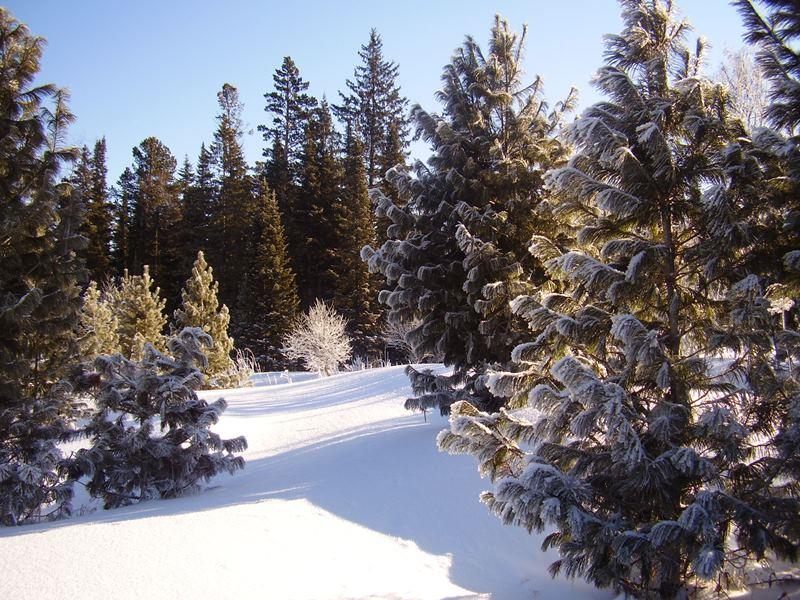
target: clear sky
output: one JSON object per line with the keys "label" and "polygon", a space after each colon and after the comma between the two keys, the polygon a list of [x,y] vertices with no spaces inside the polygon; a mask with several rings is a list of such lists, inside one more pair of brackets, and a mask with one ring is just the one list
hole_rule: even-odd
{"label": "clear sky", "polygon": [[[162,139],[181,163],[186,154],[194,164],[201,142],[210,142],[215,128],[216,93],[226,81],[236,86],[245,105],[245,153],[250,164],[261,158],[263,141],[256,127],[266,122],[263,94],[271,89],[273,73],[286,55],[292,56],[314,95],[335,101],[358,61],[357,50],[367,41],[370,27],[377,28],[383,39],[385,56],[399,63],[401,88],[410,101],[438,111],[434,96],[443,66],[468,33],[484,44],[496,12],[506,16],[517,31],[527,22],[529,29],[525,66],[528,73],[544,77],[546,97],[552,102],[562,98],[573,84],[580,89],[582,107],[599,98],[589,86],[589,79],[602,62],[602,35],[620,31],[619,7],[614,0],[408,0],[401,2],[346,0],[332,1],[200,0],[7,0],[4,5],[35,34],[48,38],[40,79],[71,89],[71,108],[78,118],[71,131],[72,143],[92,145],[99,136],[107,136],[109,183],[114,183],[124,167],[131,163],[131,148],[150,135]],[[739,17],[726,0],[684,0],[677,5],[699,33],[712,44],[709,65],[714,71],[725,49],[739,49],[743,31]],[[416,145],[411,152],[424,157],[424,148]]]}

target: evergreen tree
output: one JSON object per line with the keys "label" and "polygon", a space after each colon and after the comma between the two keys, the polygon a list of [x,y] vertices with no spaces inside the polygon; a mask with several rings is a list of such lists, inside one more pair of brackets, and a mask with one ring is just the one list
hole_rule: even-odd
{"label": "evergreen tree", "polygon": [[[757,58],[760,67],[770,83],[770,95],[771,103],[766,112],[767,119],[778,129],[786,131],[795,136],[800,132],[800,54],[795,47],[800,34],[800,13],[796,0],[734,0],[734,4],[744,19],[748,32],[746,38],[748,42],[758,44],[760,48]],[[767,14],[762,15],[758,8],[759,4],[764,5]]]}
{"label": "evergreen tree", "polygon": [[149,266],[144,264],[142,276],[130,275],[126,271],[120,282],[119,286],[109,290],[110,297],[118,323],[118,335],[122,355],[134,361],[142,359],[145,344],[149,343],[159,350],[164,350],[165,342],[163,333],[167,320],[164,311],[166,301],[160,297],[160,288],[151,289],[154,283],[149,274]]}
{"label": "evergreen tree", "polygon": [[397,148],[389,147],[390,134],[396,137],[390,144],[399,144],[400,156],[402,163],[402,151],[407,142],[408,124],[405,114],[407,99],[401,95],[397,82],[398,72],[397,64],[384,58],[382,39],[373,27],[368,43],[362,46],[358,54],[363,63],[355,68],[354,80],[347,80],[346,85],[350,93],[341,95],[343,102],[337,109],[337,115],[361,134],[367,180],[370,188],[382,181],[387,163],[397,159]]}
{"label": "evergreen tree", "polygon": [[409,368],[415,396],[405,406],[418,410],[436,407],[445,414],[454,400],[468,398],[480,407],[495,408],[504,401],[486,390],[482,376],[490,364],[507,362],[510,351],[525,332],[524,325],[509,312],[509,300],[546,279],[537,261],[524,251],[532,235],[553,228],[544,187],[544,171],[564,160],[565,150],[553,136],[558,130],[562,111],[571,107],[572,96],[547,116],[538,79],[525,86],[520,62],[525,40],[511,31],[506,21],[497,17],[492,31],[488,55],[484,55],[476,42],[469,37],[443,72],[443,90],[438,94],[444,105],[444,115],[431,114],[416,105],[411,112],[418,134],[431,144],[433,152],[427,166],[418,162],[412,172],[401,168],[389,172],[401,202],[394,202],[378,189],[373,190],[379,214],[392,220],[387,241],[376,251],[366,247],[363,254],[371,269],[382,273],[388,284],[379,297],[388,308],[388,320],[398,323],[409,322],[420,316],[422,324],[408,335],[417,355],[441,356],[445,363],[454,367],[452,375],[439,376]]}
{"label": "evergreen tree", "polygon": [[82,357],[92,360],[102,354],[113,354],[119,352],[120,344],[118,332],[118,320],[107,293],[101,293],[95,281],[91,281],[83,297],[78,334]]}
{"label": "evergreen tree", "polygon": [[83,234],[87,237],[88,243],[85,253],[86,266],[92,279],[96,281],[104,281],[112,275],[111,265],[112,208],[110,203],[107,185],[106,148],[106,138],[101,138],[95,144],[91,160],[90,186],[85,197],[86,213]]}
{"label": "evergreen tree", "polygon": [[201,148],[198,156],[196,173],[191,174],[191,179],[187,176],[183,177],[188,182],[182,185],[184,189],[182,196],[183,216],[182,226],[184,233],[183,251],[187,257],[195,257],[199,251],[227,251],[217,244],[212,245],[212,220],[219,192],[219,182],[215,175],[216,162],[213,153],[206,148],[205,144],[201,144]]}
{"label": "evergreen tree", "polygon": [[234,387],[239,383],[234,376],[234,364],[230,356],[234,343],[227,333],[230,318],[227,306],[223,304],[220,309],[217,297],[219,284],[214,280],[212,268],[205,261],[203,252],[199,251],[192,269],[192,275],[187,281],[182,291],[182,305],[174,313],[174,327],[179,331],[187,327],[195,327],[200,328],[211,337],[213,343],[207,353],[207,366],[202,370],[207,384],[213,387]]}
{"label": "evergreen tree", "polygon": [[85,241],[80,235],[82,200],[68,183],[55,184],[60,166],[76,158],[77,150],[63,146],[69,123],[74,120],[66,105],[67,93],[49,84],[32,85],[38,74],[44,39],[32,35],[4,9],[0,8],[0,144],[0,261],[0,443],[0,524],[11,525],[43,518],[54,518],[68,511],[72,492],[60,471],[61,453],[58,444],[70,434],[68,420],[74,409],[69,386],[61,381],[79,354],[75,335],[80,305],[80,286],[85,276],[79,256]]}
{"label": "evergreen tree", "polygon": [[340,196],[334,207],[333,225],[334,230],[333,243],[329,246],[331,278],[334,283],[333,304],[347,322],[354,353],[358,357],[382,351],[379,344],[381,315],[377,300],[379,284],[375,276],[370,274],[367,265],[360,258],[361,248],[375,243],[371,205],[362,155],[363,150],[358,136],[348,127],[345,144],[345,152]]}
{"label": "evergreen tree", "polygon": [[224,440],[210,430],[227,406],[222,398],[211,404],[198,398],[196,391],[203,383],[202,369],[207,366],[204,348],[211,344],[211,338],[199,328],[186,328],[168,341],[170,355],[161,353],[148,344],[139,363],[119,355],[99,357],[95,362],[101,378],[97,400],[98,409],[84,433],[91,439],[91,447],[78,451],[72,465],[72,477],[87,476],[90,495],[104,499],[104,508],[112,508],[154,498],[171,498],[198,490],[200,481],[208,481],[223,470],[232,473],[244,467],[244,459],[234,455],[247,447],[244,437]]}
{"label": "evergreen tree", "polygon": [[177,307],[181,282],[180,268],[184,251],[181,247],[181,204],[175,179],[176,161],[167,147],[155,137],[149,137],[133,150],[134,162],[133,203],[130,209],[131,217],[128,239],[131,255],[132,270],[137,273],[144,264],[150,265],[156,283],[163,291],[169,307]]}
{"label": "evergreen tree", "polygon": [[277,139],[280,143],[278,147],[283,151],[283,157],[265,154],[268,159],[275,160],[283,158],[291,167],[297,165],[301,161],[304,142],[304,124],[310,113],[317,103],[313,97],[305,93],[310,84],[303,80],[292,58],[287,56],[283,60],[281,67],[273,74],[274,91],[264,94],[267,103],[264,110],[272,115],[272,126],[263,125],[258,128],[263,132],[265,142],[269,144]]}
{"label": "evergreen tree", "polygon": [[243,280],[237,305],[236,338],[238,347],[251,350],[260,364],[269,369],[280,369],[288,366],[281,350],[282,341],[299,309],[299,304],[294,274],[290,266],[285,237],[275,196],[266,185],[262,184],[256,212],[251,222],[251,229],[248,236],[248,254],[247,271]]}
{"label": "evergreen tree", "polygon": [[212,205],[210,240],[212,263],[218,264],[217,274],[220,284],[220,298],[223,303],[232,304],[236,299],[239,285],[244,274],[245,256],[245,245],[240,243],[230,244],[231,240],[244,240],[254,204],[253,184],[248,174],[241,143],[242,131],[241,113],[242,109],[236,88],[226,83],[218,94],[220,113],[217,118],[219,124],[212,149],[219,172],[217,201]]}
{"label": "evergreen tree", "polygon": [[132,211],[135,204],[136,186],[135,177],[131,169],[126,167],[118,180],[117,185],[113,192],[115,199],[115,204],[113,208],[112,255],[112,263],[114,272],[120,276],[125,270],[133,270],[133,262],[132,245],[130,241],[132,220]]}
{"label": "evergreen tree", "polygon": [[333,255],[339,251],[335,237],[334,208],[339,199],[341,176],[341,167],[338,154],[339,139],[334,127],[328,103],[323,99],[321,106],[313,111],[306,124],[306,140],[301,167],[301,180],[293,213],[296,224],[294,229],[296,244],[290,251],[296,271],[298,289],[302,306],[309,306],[319,299],[330,301],[335,293],[336,273],[331,270]]}
{"label": "evergreen tree", "polygon": [[[558,217],[581,226],[571,251],[543,236],[535,237],[530,250],[565,288],[559,294],[547,290],[515,298],[512,310],[527,321],[533,337],[512,350],[519,371],[493,373],[488,380],[490,391],[526,407],[488,415],[466,401],[453,406],[450,431],[439,435],[441,448],[474,454],[496,485],[481,498],[502,521],[532,530],[554,529],[542,545],[562,554],[550,569],[641,598],[687,598],[740,586],[748,565],[769,555],[794,559],[798,549],[797,451],[800,441],[797,413],[798,378],[796,333],[782,330],[758,276],[747,273],[746,249],[723,238],[718,199],[748,188],[749,173],[727,161],[738,140],[745,139],[739,119],[729,119],[727,90],[701,76],[702,43],[693,54],[682,43],[689,24],[673,20],[674,7],[657,1],[623,0],[624,31],[607,39],[606,61],[594,81],[608,99],[589,108],[567,131],[578,152],[567,165],[550,173],[552,185],[563,197]],[[734,254],[731,261],[717,255],[726,247]]]}
{"label": "evergreen tree", "polygon": [[304,224],[296,215],[297,187],[301,179],[301,169],[306,143],[306,124],[317,103],[314,98],[306,93],[310,83],[303,80],[293,60],[288,55],[273,76],[274,90],[265,94],[266,103],[265,111],[272,115],[272,124],[258,126],[269,149],[263,152],[266,158],[265,175],[270,189],[275,193],[287,236],[287,241],[295,270],[299,274],[302,265],[297,258],[302,252],[303,238],[302,231]]}

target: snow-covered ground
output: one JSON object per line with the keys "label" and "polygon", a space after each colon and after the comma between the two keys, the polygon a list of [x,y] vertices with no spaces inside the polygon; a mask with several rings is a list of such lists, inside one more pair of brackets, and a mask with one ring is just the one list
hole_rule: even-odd
{"label": "snow-covered ground", "polygon": [[221,475],[201,494],[168,501],[153,501],[111,511],[95,509],[84,495],[75,500],[87,513],[57,523],[0,529],[0,555],[5,569],[0,581],[0,599],[181,599],[466,598],[527,599],[612,597],[583,583],[550,578],[545,567],[557,557],[539,552],[540,537],[499,523],[477,499],[484,487],[471,458],[443,455],[436,450],[435,436],[447,423],[440,416],[407,413],[402,401],[410,391],[402,366],[318,378],[293,377],[293,383],[204,393],[208,399],[224,396],[230,404],[217,429],[224,436],[244,435],[248,438],[247,468],[234,476]]}

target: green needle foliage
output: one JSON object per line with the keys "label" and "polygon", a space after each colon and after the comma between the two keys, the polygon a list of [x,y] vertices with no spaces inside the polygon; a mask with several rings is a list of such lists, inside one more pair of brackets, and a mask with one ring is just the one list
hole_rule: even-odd
{"label": "green needle foliage", "polygon": [[800,536],[797,452],[799,447],[798,331],[785,329],[777,307],[766,295],[769,280],[749,271],[746,244],[760,244],[765,225],[729,239],[720,205],[733,203],[765,177],[756,162],[743,171],[735,158],[745,135],[740,122],[729,117],[726,89],[701,76],[702,42],[691,52],[683,43],[689,24],[675,20],[673,5],[655,0],[623,0],[623,33],[607,37],[606,61],[594,80],[607,99],[587,109],[567,132],[577,152],[568,165],[550,172],[551,186],[564,198],[555,215],[580,229],[571,251],[543,236],[534,236],[530,249],[562,289],[519,296],[511,309],[527,321],[531,336],[511,352],[518,370],[493,372],[486,383],[493,393],[514,399],[517,408],[490,414],[465,401],[453,406],[450,431],[440,434],[439,445],[450,452],[473,454],[496,486],[481,498],[502,521],[532,530],[551,530],[543,545],[561,553],[551,570],[640,598],[685,598],[739,587],[749,566],[768,557],[796,559]]}

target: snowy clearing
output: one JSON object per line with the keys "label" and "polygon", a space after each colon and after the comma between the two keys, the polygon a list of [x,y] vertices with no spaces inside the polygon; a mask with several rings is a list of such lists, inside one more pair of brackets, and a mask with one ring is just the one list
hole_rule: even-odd
{"label": "snowy clearing", "polygon": [[174,500],[149,502],[110,511],[94,508],[83,495],[74,504],[92,512],[56,523],[0,530],[0,554],[8,567],[0,583],[0,599],[80,598],[84,600],[174,598],[497,598],[611,598],[581,582],[551,579],[545,568],[556,556],[539,552],[540,537],[502,524],[476,499],[486,483],[481,481],[471,458],[439,454],[434,439],[447,422],[439,416],[411,414],[403,409],[403,400],[410,391],[402,366],[316,378],[293,377],[293,383],[204,393],[211,400],[223,395],[230,404],[217,429],[225,438],[245,434],[249,443],[247,468],[234,476],[219,475],[204,493]]}

